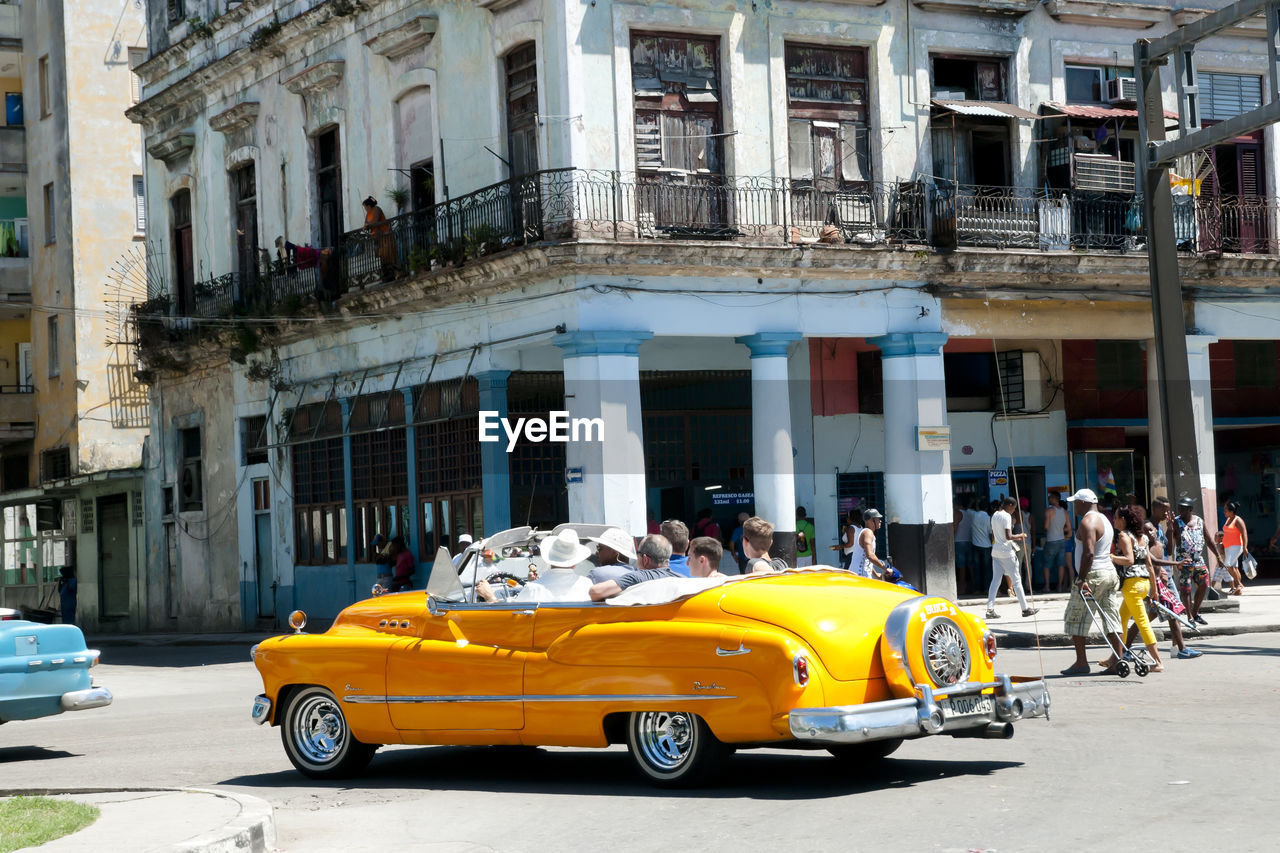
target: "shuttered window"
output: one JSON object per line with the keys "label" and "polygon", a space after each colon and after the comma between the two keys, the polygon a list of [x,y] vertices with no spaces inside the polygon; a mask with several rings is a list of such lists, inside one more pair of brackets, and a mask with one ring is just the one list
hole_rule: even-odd
{"label": "shuttered window", "polygon": [[1199,83],[1202,119],[1209,121],[1221,121],[1260,107],[1262,102],[1261,76],[1211,72],[1202,72],[1199,77]]}
{"label": "shuttered window", "polygon": [[833,190],[871,179],[867,126],[867,51],[862,48],[841,48],[787,44],[786,51],[790,177],[796,181],[813,182],[820,189]]}
{"label": "shuttered window", "polygon": [[135,215],[135,232],[141,234],[146,232],[146,206],[144,180],[141,175],[133,175],[133,182],[134,205]]}
{"label": "shuttered window", "polygon": [[508,132],[508,153],[513,177],[535,172],[538,168],[537,119],[538,102],[537,89],[536,46],[531,42],[512,51],[505,57],[507,126]]}
{"label": "shuttered window", "polygon": [[637,170],[642,172],[663,169],[697,173],[721,173],[722,147],[718,61],[719,39],[643,34],[632,34],[632,72],[634,95]]}

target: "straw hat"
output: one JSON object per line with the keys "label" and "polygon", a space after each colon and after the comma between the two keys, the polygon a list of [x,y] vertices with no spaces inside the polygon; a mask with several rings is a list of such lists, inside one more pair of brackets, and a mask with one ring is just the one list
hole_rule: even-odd
{"label": "straw hat", "polygon": [[609,548],[633,561],[636,559],[634,539],[622,529],[614,527],[606,530],[597,537],[588,537],[588,540]]}
{"label": "straw hat", "polygon": [[591,553],[591,549],[581,544],[577,533],[574,529],[565,528],[556,536],[543,539],[541,543],[541,555],[549,566],[555,568],[570,568],[585,560]]}

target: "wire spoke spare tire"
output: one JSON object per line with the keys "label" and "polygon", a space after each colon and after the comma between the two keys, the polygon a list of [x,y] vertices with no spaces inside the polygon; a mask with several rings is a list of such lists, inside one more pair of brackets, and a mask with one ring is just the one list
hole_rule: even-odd
{"label": "wire spoke spare tire", "polygon": [[297,691],[290,699],[282,719],[281,734],[286,753],[297,770],[307,776],[319,779],[343,778],[360,772],[366,767],[377,748],[354,738],[339,704],[331,692],[323,687],[309,686]]}
{"label": "wire spoke spare tire", "polygon": [[702,719],[696,715],[685,711],[645,711],[631,713],[628,724],[627,739],[631,755],[639,771],[653,784],[665,787],[687,787],[705,782],[715,773],[732,750],[716,738]]}

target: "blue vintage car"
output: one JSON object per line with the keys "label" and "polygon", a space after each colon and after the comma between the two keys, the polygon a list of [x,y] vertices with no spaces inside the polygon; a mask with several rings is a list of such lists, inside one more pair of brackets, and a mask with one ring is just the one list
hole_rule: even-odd
{"label": "blue vintage car", "polygon": [[102,707],[110,704],[113,697],[108,689],[91,685],[90,668],[98,663],[100,651],[87,649],[83,634],[78,627],[71,625],[47,625],[16,619],[0,619],[0,724],[58,714],[67,711]]}

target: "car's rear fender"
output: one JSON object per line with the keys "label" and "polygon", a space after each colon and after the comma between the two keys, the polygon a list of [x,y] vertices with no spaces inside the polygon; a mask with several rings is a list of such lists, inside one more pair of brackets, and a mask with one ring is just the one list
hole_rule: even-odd
{"label": "car's rear fender", "polygon": [[[823,700],[821,671],[814,653],[786,632],[772,627],[689,622],[631,622],[588,625],[559,637],[543,654],[530,654],[525,669],[525,742],[560,743],[599,746],[609,742],[603,723],[609,714],[681,708],[694,711],[704,718],[718,738],[727,742],[757,742],[786,737],[785,716],[789,708]],[[813,665],[806,685],[798,685],[794,671],[796,654],[803,654]]]}

